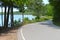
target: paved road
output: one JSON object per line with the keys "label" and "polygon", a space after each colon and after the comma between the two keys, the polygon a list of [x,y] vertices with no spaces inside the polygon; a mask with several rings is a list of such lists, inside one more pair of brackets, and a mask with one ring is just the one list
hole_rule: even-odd
{"label": "paved road", "polygon": [[19,29],[18,30],[18,34],[17,32],[18,36],[17,34],[18,40],[60,40],[60,27],[58,27],[52,24],[52,21],[44,21],[46,22],[41,22],[30,24],[26,25]]}

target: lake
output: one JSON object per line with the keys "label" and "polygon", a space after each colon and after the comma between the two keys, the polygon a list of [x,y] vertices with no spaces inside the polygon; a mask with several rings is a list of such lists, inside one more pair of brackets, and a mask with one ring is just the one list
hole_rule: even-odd
{"label": "lake", "polygon": [[[20,20],[22,23],[22,15],[14,15],[14,20],[18,20],[16,21]],[[24,15],[24,18],[26,18],[26,17],[30,20],[34,19],[36,17],[32,15]],[[2,26],[2,16],[0,14],[0,26]],[[11,20],[10,19],[10,14],[9,17],[9,24]],[[3,16],[4,16],[4,15],[3,14]],[[4,20],[4,17],[3,18]]]}
{"label": "lake", "polygon": [[[14,15],[14,20],[20,20],[22,23],[22,15]],[[25,19],[26,17],[30,20],[31,20],[35,18],[35,16],[31,15],[24,15]],[[2,20],[3,22],[2,17],[2,16],[0,14],[0,26],[2,26]],[[14,12],[19,11],[17,8],[13,8],[13,10]],[[9,24],[11,20],[10,19],[10,14],[9,17]],[[1,7],[0,8],[0,12],[2,12]],[[4,11],[4,6],[3,8],[3,13]],[[4,15],[3,14],[3,16],[4,16]],[[3,17],[3,19],[4,19],[4,18]]]}

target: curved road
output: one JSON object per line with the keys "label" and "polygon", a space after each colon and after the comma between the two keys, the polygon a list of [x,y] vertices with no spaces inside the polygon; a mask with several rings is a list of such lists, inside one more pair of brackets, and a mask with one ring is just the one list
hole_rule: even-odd
{"label": "curved road", "polygon": [[60,40],[60,27],[53,25],[52,21],[49,20],[49,21],[42,22],[34,23],[26,25],[19,29],[18,28],[17,36],[18,40]]}

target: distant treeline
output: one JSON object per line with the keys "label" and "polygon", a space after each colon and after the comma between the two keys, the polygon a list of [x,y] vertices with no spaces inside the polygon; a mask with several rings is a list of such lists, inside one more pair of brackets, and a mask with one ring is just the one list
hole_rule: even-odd
{"label": "distant treeline", "polygon": [[[23,14],[18,11],[16,11],[12,13],[15,15],[18,15],[21,14],[19,15]],[[31,15],[33,13],[29,12],[25,12],[24,15]],[[5,14],[1,12],[0,12],[0,15],[4,14],[3,15]]]}

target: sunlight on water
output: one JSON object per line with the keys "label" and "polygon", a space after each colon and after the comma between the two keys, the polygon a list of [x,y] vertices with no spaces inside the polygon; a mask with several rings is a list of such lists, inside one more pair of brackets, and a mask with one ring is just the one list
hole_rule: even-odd
{"label": "sunlight on water", "polygon": [[[14,15],[14,20],[18,20],[16,21],[20,20],[22,23],[22,15]],[[24,15],[25,19],[26,17],[30,20],[31,20],[35,18],[35,16],[29,15]],[[0,26],[2,26],[2,19],[0,14]],[[9,24],[10,22],[10,15],[9,17]]]}

